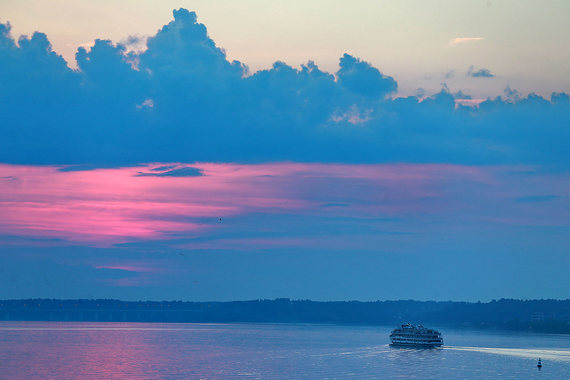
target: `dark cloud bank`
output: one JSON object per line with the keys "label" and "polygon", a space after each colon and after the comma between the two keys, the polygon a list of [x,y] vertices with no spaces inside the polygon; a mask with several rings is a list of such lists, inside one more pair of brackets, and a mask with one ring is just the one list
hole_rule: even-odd
{"label": "dark cloud bank", "polygon": [[128,46],[98,39],[90,50],[79,48],[76,57],[79,69],[73,71],[52,49],[46,35],[39,33],[14,41],[8,24],[0,24],[0,161],[8,163],[117,165],[140,162],[236,161],[249,162],[276,160],[356,162],[448,162],[474,164],[519,163],[561,164],[565,166],[570,162],[570,103],[567,93],[553,94],[549,100],[532,94],[523,99],[512,91],[484,102],[477,108],[456,105],[455,95],[445,90],[423,100],[413,97],[393,99],[389,97],[398,89],[396,81],[364,61],[346,54],[340,60],[340,70],[334,75],[322,71],[311,61],[298,70],[278,61],[271,68],[251,74],[242,62],[228,61],[223,50],[208,37],[206,27],[196,22],[196,14],[182,9],[174,12],[174,20],[148,40],[148,49],[141,53],[130,52]]}

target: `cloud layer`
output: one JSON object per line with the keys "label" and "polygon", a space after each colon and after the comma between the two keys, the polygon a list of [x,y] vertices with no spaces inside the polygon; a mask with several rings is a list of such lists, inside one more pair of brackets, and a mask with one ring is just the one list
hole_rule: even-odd
{"label": "cloud layer", "polygon": [[180,162],[211,161],[258,162],[279,160],[366,163],[404,161],[411,162],[443,162],[465,164],[506,164],[535,163],[567,166],[570,161],[570,104],[567,94],[553,94],[549,100],[532,94],[525,98],[506,95],[484,101],[477,107],[468,106],[446,90],[425,99],[414,97],[391,99],[397,88],[396,81],[365,61],[347,54],[340,58],[340,69],[334,74],[326,73],[311,61],[297,69],[277,61],[272,68],[253,73],[241,62],[228,60],[224,52],[209,37],[205,26],[197,22],[195,13],[181,9],[173,12],[175,19],[147,40],[147,50],[140,51],[104,40],[96,40],[91,48],[79,48],[76,57],[79,70],[70,70],[64,60],[53,51],[46,36],[41,33],[13,40],[8,23],[0,25],[0,127],[3,137],[0,141],[0,161],[9,163],[119,165],[147,162]]}
{"label": "cloud layer", "polygon": [[[191,166],[183,164],[153,164],[134,167],[68,171],[61,167],[0,165],[0,235],[56,239],[98,246],[145,240],[207,239],[186,246],[189,248],[219,248],[219,238],[223,238],[222,247],[232,237],[252,237],[240,242],[230,240],[234,247],[312,245],[316,248],[336,249],[338,245],[359,246],[353,238],[328,244],[339,231],[316,226],[293,232],[310,238],[301,240],[299,235],[285,236],[282,222],[285,215],[294,215],[302,221],[316,217],[331,221],[349,218],[357,225],[378,223],[407,233],[416,232],[422,220],[432,223],[460,223],[465,227],[482,223],[501,225],[563,226],[567,225],[570,182],[566,175],[546,173],[535,167],[479,167],[443,164],[390,164],[356,165],[290,163],[259,164],[255,165],[196,163]],[[251,215],[272,215],[272,224],[263,226],[242,224]],[[234,236],[227,230],[233,227],[243,228]],[[360,234],[368,229],[359,227],[352,233]]]}
{"label": "cloud layer", "polygon": [[[135,299],[178,299],[227,300],[283,297],[325,299],[487,299],[505,297],[566,297],[570,281],[567,274],[570,209],[570,182],[569,175],[534,166],[473,166],[442,164],[398,164],[348,165],[313,163],[216,164],[210,163],[157,163],[132,167],[83,170],[79,167],[0,165],[0,296],[4,298],[20,297],[101,297]],[[154,175],[173,172],[181,175]]]}

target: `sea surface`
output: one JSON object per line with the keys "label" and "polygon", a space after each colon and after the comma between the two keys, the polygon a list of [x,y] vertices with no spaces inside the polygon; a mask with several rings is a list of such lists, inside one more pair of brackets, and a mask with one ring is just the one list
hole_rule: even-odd
{"label": "sea surface", "polygon": [[[200,324],[45,322],[0,322],[0,379],[153,379],[231,379],[235,378],[268,379],[335,379],[340,378],[409,379],[570,379],[570,336],[442,329],[446,346],[438,349],[404,349],[388,347],[388,334],[394,326],[372,327],[338,326],[306,324]],[[538,357],[542,357],[543,367],[540,371],[536,366]]]}

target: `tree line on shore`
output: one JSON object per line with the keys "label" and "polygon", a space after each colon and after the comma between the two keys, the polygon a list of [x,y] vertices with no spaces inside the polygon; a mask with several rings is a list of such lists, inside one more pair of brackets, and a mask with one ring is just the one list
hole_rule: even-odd
{"label": "tree line on shore", "polygon": [[369,302],[351,301],[338,301],[324,302],[282,298],[271,300],[262,300],[219,302],[155,301],[123,301],[111,299],[86,299],[68,300],[46,299],[0,300],[0,320],[69,321],[157,322],[229,323],[234,322],[269,323],[316,323],[378,325],[393,325],[407,322],[441,327],[499,329],[553,333],[570,333],[570,300],[525,300],[503,299],[488,302],[422,301],[406,300]]}

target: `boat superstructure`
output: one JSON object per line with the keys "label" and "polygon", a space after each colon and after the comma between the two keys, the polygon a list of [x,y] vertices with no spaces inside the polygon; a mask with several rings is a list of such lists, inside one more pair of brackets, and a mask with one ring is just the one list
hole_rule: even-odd
{"label": "boat superstructure", "polygon": [[421,325],[416,326],[408,323],[409,324],[404,324],[393,330],[390,336],[391,345],[394,346],[422,347],[426,348],[439,347],[443,345],[443,339],[441,334],[438,330],[429,329]]}

